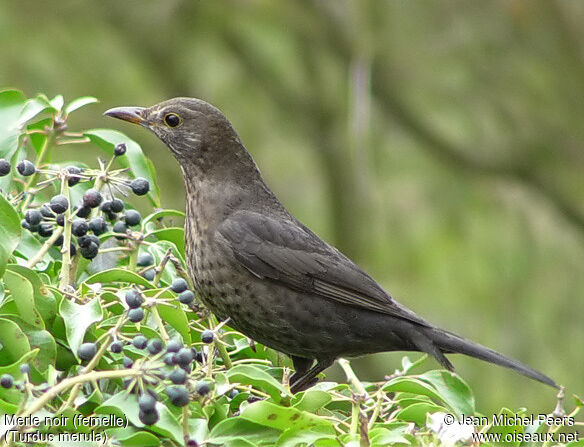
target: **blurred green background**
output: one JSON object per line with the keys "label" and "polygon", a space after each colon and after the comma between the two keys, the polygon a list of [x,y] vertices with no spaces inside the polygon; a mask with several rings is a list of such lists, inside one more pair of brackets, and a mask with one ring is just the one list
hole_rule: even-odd
{"label": "blurred green background", "polygon": [[[103,110],[118,105],[150,105],[173,96],[196,96],[217,105],[230,118],[269,183],[293,214],[364,267],[400,301],[433,322],[532,365],[566,385],[569,393],[584,394],[584,148],[584,2],[516,0],[479,2],[457,1],[358,1],[180,0],[20,1],[0,0],[0,86],[21,88],[27,95],[63,93],[68,100],[85,95],[97,96],[102,103],[76,114],[70,128],[114,127],[138,140],[157,167],[165,207],[184,208],[179,168],[161,143],[143,130],[102,117]],[[554,391],[506,370],[458,356],[452,360],[477,394],[478,408],[486,414],[503,406],[550,412],[555,402]],[[401,354],[380,354],[354,363],[361,378],[377,381],[400,365]],[[96,157],[92,148],[66,146],[61,159],[87,159]],[[339,370],[332,368],[328,373],[340,379]]]}

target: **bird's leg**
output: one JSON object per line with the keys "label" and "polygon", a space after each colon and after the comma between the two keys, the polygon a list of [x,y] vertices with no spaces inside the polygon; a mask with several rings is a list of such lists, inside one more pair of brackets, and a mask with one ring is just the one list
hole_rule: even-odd
{"label": "bird's leg", "polygon": [[288,383],[293,384],[309,371],[313,364],[315,360],[306,358],[294,356],[290,356],[292,360],[294,367],[294,374],[290,378]]}
{"label": "bird's leg", "polygon": [[332,365],[335,359],[328,359],[326,360],[321,360],[317,361],[317,364],[300,377],[299,377],[292,383],[291,390],[292,393],[296,393],[307,389],[313,385],[318,381],[316,377],[319,373],[323,371]]}

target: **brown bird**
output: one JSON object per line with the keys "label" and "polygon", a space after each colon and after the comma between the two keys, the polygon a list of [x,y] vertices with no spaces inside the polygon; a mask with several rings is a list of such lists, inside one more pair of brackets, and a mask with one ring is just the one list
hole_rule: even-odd
{"label": "brown bird", "polygon": [[138,124],[151,130],[167,145],[181,166],[186,190],[186,247],[189,273],[194,280],[196,291],[205,305],[221,319],[229,318],[229,325],[258,342],[289,355],[296,371],[290,380],[292,392],[304,390],[317,382],[316,376],[340,357],[349,357],[384,351],[420,351],[432,355],[447,370],[455,369],[444,354],[461,353],[506,367],[546,384],[558,387],[551,378],[519,362],[478,344],[436,327],[397,302],[366,273],[338,250],[325,242],[290,214],[264,182],[258,168],[229,121],[218,109],[200,99],[174,98],[148,108],[121,107],[108,110],[105,115]]}

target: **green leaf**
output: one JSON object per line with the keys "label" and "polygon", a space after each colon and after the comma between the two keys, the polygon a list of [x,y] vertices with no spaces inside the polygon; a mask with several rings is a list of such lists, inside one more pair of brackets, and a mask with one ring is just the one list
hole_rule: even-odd
{"label": "green leaf", "polygon": [[102,320],[103,316],[102,310],[99,299],[95,298],[86,304],[78,304],[63,298],[59,307],[59,313],[62,317],[65,323],[67,339],[70,349],[77,356],[77,350],[82,343],[87,330],[92,324]]}
{"label": "green leaf", "polygon": [[437,402],[446,404],[451,412],[453,412],[460,416],[462,414],[474,414],[475,410],[474,398],[468,386],[456,375],[448,371],[440,370],[431,372],[416,376],[403,376],[395,378],[382,388],[387,392],[402,392],[411,393],[415,395],[425,395]]}
{"label": "green leaf", "polygon": [[18,148],[18,140],[20,135],[19,118],[22,110],[26,101],[26,98],[23,93],[17,90],[5,90],[0,92],[0,158],[4,158],[10,160]]}
{"label": "green leaf", "polygon": [[469,386],[458,376],[450,371],[440,370],[431,370],[419,376],[420,379],[425,380],[431,383],[441,397],[443,401],[459,415],[471,415],[475,413],[475,400],[472,392]]}
{"label": "green leaf", "polygon": [[[28,231],[23,231],[18,245],[14,250],[14,254],[18,257],[27,261],[38,253],[42,246],[42,243],[37,239]],[[46,270],[52,260],[51,255],[47,252],[40,261],[36,264],[35,268],[41,270]]]}
{"label": "green leaf", "polygon": [[23,276],[11,270],[7,270],[4,277],[4,281],[11,294],[11,296],[17,307],[19,316],[27,323],[37,328],[44,329],[44,323],[35,307],[34,292],[33,286],[29,280]]}
{"label": "green leaf", "polygon": [[20,219],[18,213],[6,198],[0,194],[0,277],[2,277],[4,273],[5,267],[12,253],[19,243],[21,232]]}
{"label": "green leaf", "polygon": [[43,319],[46,327],[51,326],[57,313],[57,308],[55,296],[50,289],[43,284],[36,271],[30,269],[24,266],[13,264],[7,265],[7,270],[15,272],[23,276],[31,282],[34,294],[35,308]]}
{"label": "green leaf", "polygon": [[397,419],[404,421],[413,422],[420,427],[425,427],[427,414],[432,413],[439,411],[443,412],[448,413],[448,410],[441,406],[435,404],[429,403],[421,402],[410,405],[399,411],[395,415]]}
{"label": "green leaf", "polygon": [[109,283],[113,282],[122,283],[129,283],[143,286],[148,288],[152,288],[152,284],[141,276],[131,271],[119,268],[114,268],[112,269],[106,270],[96,273],[85,280],[85,284],[100,283]]}
{"label": "green leaf", "polygon": [[149,181],[151,189],[148,196],[154,206],[160,207],[160,194],[153,168],[144,154],[141,148],[136,142],[120,132],[108,129],[93,129],[85,132],[84,135],[88,137],[91,141],[109,154],[113,154],[114,147],[120,143],[125,143],[127,151],[125,156],[119,157],[118,161],[121,166],[130,168],[135,177],[143,177]]}
{"label": "green leaf", "polygon": [[98,102],[97,98],[88,96],[83,96],[85,97],[80,97],[73,100],[66,106],[65,110],[65,114],[67,115],[76,110],[80,108],[90,104],[96,103]]}
{"label": "green leaf", "polygon": [[231,383],[249,384],[269,394],[275,401],[280,402],[282,398],[281,395],[289,395],[288,390],[277,380],[265,371],[256,366],[250,365],[238,365],[226,371],[226,375]]}
{"label": "green leaf", "polygon": [[154,237],[160,241],[167,241],[171,242],[175,245],[178,250],[178,254],[175,249],[173,253],[177,254],[183,259],[185,258],[185,233],[183,228],[172,227],[156,230],[155,230],[147,234],[144,238]]}
{"label": "green leaf", "polygon": [[189,327],[189,323],[185,311],[181,308],[170,305],[160,305],[157,306],[161,319],[175,329],[182,337],[185,344],[191,344],[191,337]]}
{"label": "green leaf", "polygon": [[292,401],[292,406],[299,410],[314,412],[328,404],[332,399],[331,394],[324,391],[311,389],[301,393],[295,395]]}
{"label": "green leaf", "polygon": [[8,365],[13,363],[26,354],[32,349],[26,336],[16,323],[6,318],[0,318],[0,365]]}
{"label": "green leaf", "polygon": [[57,349],[55,340],[51,334],[45,330],[31,332],[25,331],[30,343],[31,347],[39,349],[39,353],[32,362],[32,364],[39,372],[44,373],[50,365],[55,365],[57,353]]}
{"label": "green leaf", "polygon": [[313,430],[317,429],[326,433],[331,434],[335,432],[331,421],[305,411],[301,411],[293,407],[286,407],[267,401],[259,401],[245,407],[242,411],[240,417],[262,425],[274,428],[281,431],[290,430],[290,431]]}
{"label": "green leaf", "polygon": [[[277,442],[278,447],[296,447],[300,445],[304,445],[311,446],[316,445],[315,443],[320,440],[333,440],[337,439],[334,435],[317,431],[313,431],[309,429],[301,431],[289,430],[284,432],[279,438]],[[341,445],[335,441],[337,446]]]}
{"label": "green leaf", "polygon": [[262,444],[275,443],[281,431],[238,417],[231,417],[220,422],[212,429],[207,440],[207,444],[228,445],[235,446],[240,444],[234,443],[241,440],[251,442],[261,442]]}
{"label": "green leaf", "polygon": [[176,210],[164,209],[165,210],[160,210],[153,213],[145,217],[142,222],[142,229],[145,230],[148,223],[153,222],[164,217],[175,216],[184,219],[185,217],[185,213],[181,211]]}

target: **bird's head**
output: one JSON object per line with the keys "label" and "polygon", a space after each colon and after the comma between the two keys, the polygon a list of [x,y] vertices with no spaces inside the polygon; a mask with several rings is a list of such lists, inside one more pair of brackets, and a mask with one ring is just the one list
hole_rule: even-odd
{"label": "bird's head", "polygon": [[149,108],[137,107],[116,107],[105,112],[106,115],[140,125],[149,129],[167,145],[182,165],[186,163],[205,170],[220,165],[235,163],[250,156],[241,144],[239,137],[226,117],[215,107],[199,99],[181,97],[168,100],[155,105]]}

